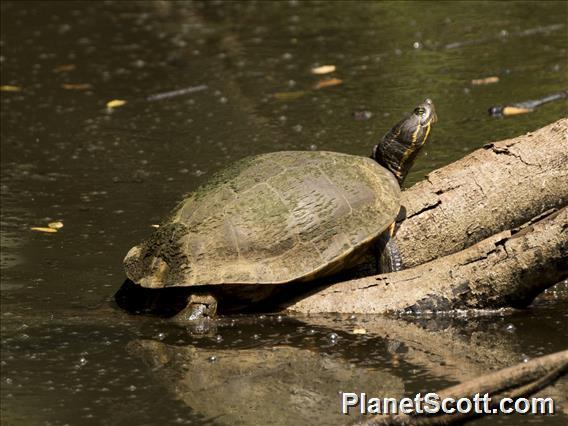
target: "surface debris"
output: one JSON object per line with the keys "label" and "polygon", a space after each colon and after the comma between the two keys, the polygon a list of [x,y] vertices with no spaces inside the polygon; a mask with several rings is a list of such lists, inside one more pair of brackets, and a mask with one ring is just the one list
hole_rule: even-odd
{"label": "surface debris", "polygon": [[335,71],[337,66],[333,65],[324,65],[322,66],[316,67],[311,69],[311,73],[317,75],[321,75],[331,73]]}
{"label": "surface debris", "polygon": [[362,111],[356,111],[352,113],[352,117],[356,120],[361,120],[359,121],[368,120],[373,117],[371,116],[373,115],[371,111],[364,110]]}
{"label": "surface debris", "polygon": [[55,233],[59,232],[55,229],[48,227],[31,227],[30,230],[39,232],[48,233]]}
{"label": "surface debris", "polygon": [[154,94],[150,95],[145,99],[148,101],[156,101],[185,95],[202,91],[209,89],[207,85],[202,84],[202,85],[195,86],[164,92]]}
{"label": "surface debris", "polygon": [[336,86],[341,84],[344,82],[340,79],[336,78],[330,78],[328,79],[319,81],[314,87],[315,90],[320,89],[328,87]]}
{"label": "surface debris", "polygon": [[92,88],[92,85],[88,83],[65,83],[61,85],[62,88],[68,90],[76,90],[80,91],[84,90],[88,90]]}
{"label": "surface debris", "polygon": [[484,85],[493,84],[499,82],[499,77],[495,76],[492,76],[484,78],[476,79],[471,80],[471,84],[474,85]]}
{"label": "surface debris", "polygon": [[3,85],[1,86],[0,87],[0,91],[5,92],[18,92],[22,90],[23,89],[19,86],[13,85]]}
{"label": "surface debris", "polygon": [[76,65],[72,64],[63,64],[58,66],[53,69],[53,72],[59,73],[72,71],[76,69]]}
{"label": "surface debris", "polygon": [[126,102],[125,100],[115,99],[110,101],[106,104],[107,109],[111,110],[115,108],[120,107],[126,104]]}
{"label": "surface debris", "polygon": [[278,100],[283,101],[294,100],[299,98],[305,95],[308,92],[302,91],[293,91],[291,92],[278,92],[273,94],[273,97]]}
{"label": "surface debris", "polygon": [[535,109],[519,107],[511,106],[507,106],[503,108],[502,113],[505,116],[509,116],[523,114],[532,112]]}

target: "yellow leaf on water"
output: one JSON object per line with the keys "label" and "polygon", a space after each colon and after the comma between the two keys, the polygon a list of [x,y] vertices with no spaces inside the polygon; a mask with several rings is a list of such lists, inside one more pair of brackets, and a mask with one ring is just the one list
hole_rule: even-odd
{"label": "yellow leaf on water", "polygon": [[366,329],[362,328],[357,328],[353,330],[353,334],[361,334],[359,335],[365,334],[367,333]]}
{"label": "yellow leaf on water", "polygon": [[335,71],[337,66],[333,65],[324,65],[322,66],[316,67],[311,69],[312,74],[321,75],[330,73]]}
{"label": "yellow leaf on water", "polygon": [[87,90],[92,88],[92,85],[88,83],[64,83],[61,87],[67,90]]}
{"label": "yellow leaf on water", "polygon": [[495,76],[492,76],[488,77],[479,79],[475,79],[471,80],[471,84],[474,85],[484,85],[491,84],[499,82],[499,77]]}
{"label": "yellow leaf on water", "polygon": [[124,100],[115,99],[108,102],[107,102],[106,106],[109,110],[110,109],[116,108],[122,106],[127,102]]}
{"label": "yellow leaf on water", "polygon": [[52,229],[60,229],[65,225],[62,222],[58,221],[54,222],[52,222],[48,224],[48,227]]}
{"label": "yellow leaf on water", "polygon": [[314,89],[320,89],[328,87],[330,87],[342,84],[344,82],[340,79],[336,78],[329,78],[331,79],[322,80],[317,83],[314,87]]}
{"label": "yellow leaf on water", "polygon": [[48,227],[32,227],[31,230],[40,232],[49,233],[54,233],[58,232],[57,229],[55,229]]}
{"label": "yellow leaf on water", "polygon": [[281,101],[285,101],[297,99],[305,95],[307,93],[304,91],[295,91],[291,92],[278,92],[273,94],[274,98]]}
{"label": "yellow leaf on water", "polygon": [[7,92],[18,92],[22,90],[23,89],[19,86],[11,85],[3,85],[1,86],[0,87],[0,91]]}

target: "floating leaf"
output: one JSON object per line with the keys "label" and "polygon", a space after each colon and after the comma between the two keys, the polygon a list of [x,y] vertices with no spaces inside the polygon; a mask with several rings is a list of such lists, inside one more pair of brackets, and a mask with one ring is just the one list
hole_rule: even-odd
{"label": "floating leaf", "polygon": [[367,333],[366,329],[362,328],[356,328],[353,330],[353,334],[355,334],[362,335]]}
{"label": "floating leaf", "polygon": [[488,77],[479,79],[475,79],[471,80],[471,84],[474,85],[484,85],[491,84],[499,82],[499,77],[495,76],[492,76]]}
{"label": "floating leaf", "polygon": [[62,222],[58,221],[54,222],[52,222],[48,224],[48,227],[52,229],[60,229],[65,225]]}
{"label": "floating leaf", "polygon": [[58,73],[63,72],[67,72],[72,71],[76,69],[76,65],[72,64],[62,64],[53,69],[54,72]]}
{"label": "floating leaf", "polygon": [[297,99],[305,95],[307,93],[304,91],[294,91],[292,92],[282,92],[274,93],[273,96],[276,99],[281,101],[285,101]]}
{"label": "floating leaf", "polygon": [[344,82],[340,79],[336,78],[329,78],[331,79],[322,80],[317,83],[314,87],[314,89],[320,89],[328,87],[336,86],[341,84]]}
{"label": "floating leaf", "polygon": [[312,74],[321,75],[331,73],[335,71],[337,66],[333,65],[324,65],[322,66],[316,67],[311,69]]}
{"label": "floating leaf", "polygon": [[0,91],[7,92],[18,92],[22,90],[23,89],[19,86],[11,85],[3,85],[1,86],[0,87]]}
{"label": "floating leaf", "polygon": [[31,230],[39,232],[48,233],[54,233],[58,232],[57,229],[55,229],[48,227],[32,227]]}
{"label": "floating leaf", "polygon": [[67,90],[88,90],[92,88],[92,85],[88,83],[64,83],[61,87]]}
{"label": "floating leaf", "polygon": [[106,107],[109,109],[117,108],[126,104],[126,101],[124,100],[115,99],[108,102],[107,101]]}

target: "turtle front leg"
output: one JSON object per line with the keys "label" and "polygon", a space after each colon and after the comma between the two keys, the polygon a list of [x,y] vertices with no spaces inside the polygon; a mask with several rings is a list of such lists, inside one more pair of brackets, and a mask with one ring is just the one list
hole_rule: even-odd
{"label": "turtle front leg", "polygon": [[173,321],[180,324],[189,324],[209,318],[213,318],[216,314],[217,308],[217,299],[212,295],[208,293],[203,293],[199,294],[192,294],[188,296],[186,306],[174,316],[170,319]]}

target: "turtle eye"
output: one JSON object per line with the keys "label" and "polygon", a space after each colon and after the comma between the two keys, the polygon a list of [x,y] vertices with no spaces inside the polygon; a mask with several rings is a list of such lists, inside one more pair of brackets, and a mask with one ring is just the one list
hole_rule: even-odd
{"label": "turtle eye", "polygon": [[415,114],[419,116],[423,116],[426,112],[425,108],[421,107],[417,107],[414,111]]}

